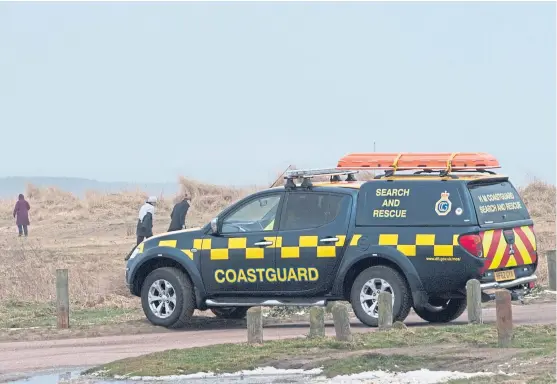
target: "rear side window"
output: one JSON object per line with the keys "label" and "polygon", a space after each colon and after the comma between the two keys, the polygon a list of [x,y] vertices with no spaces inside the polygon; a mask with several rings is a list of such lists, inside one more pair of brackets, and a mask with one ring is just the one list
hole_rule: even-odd
{"label": "rear side window", "polygon": [[464,203],[461,194],[467,193],[462,183],[449,181],[443,182],[430,180],[426,181],[396,180],[398,181],[371,181],[362,185],[358,197],[356,220],[356,226],[436,226],[459,225],[470,225],[472,216],[470,211]]}
{"label": "rear side window", "polygon": [[480,225],[485,224],[495,224],[508,222],[512,221],[529,220],[530,216],[520,196],[512,184],[508,181],[493,183],[469,184],[469,188],[478,219]]}
{"label": "rear side window", "polygon": [[346,195],[341,195],[325,194],[313,192],[305,193],[294,192],[289,194],[286,203],[286,207],[281,219],[280,230],[294,230],[316,228],[332,222],[338,217],[340,212],[348,210],[350,197]]}

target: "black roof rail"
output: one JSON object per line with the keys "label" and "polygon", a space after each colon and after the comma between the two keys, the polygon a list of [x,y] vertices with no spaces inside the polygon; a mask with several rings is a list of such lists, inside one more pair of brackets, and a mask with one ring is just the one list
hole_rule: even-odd
{"label": "black roof rail", "polygon": [[345,170],[334,168],[327,168],[323,169],[314,169],[286,170],[284,178],[286,180],[285,187],[287,189],[295,189],[296,185],[293,179],[302,180],[300,188],[309,189],[313,186],[311,179],[316,176],[330,176],[330,181],[341,181],[339,176],[346,175],[346,181],[356,181],[354,174],[358,173],[358,170]]}
{"label": "black roof rail", "polygon": [[[437,173],[438,174],[433,174],[433,172],[418,172],[420,173],[408,174],[397,174],[396,176],[402,178],[406,176],[406,177],[415,176],[420,176],[425,178],[430,177],[448,177],[453,179],[457,179],[458,177],[459,176],[453,174],[441,175]],[[376,179],[380,179],[390,177],[394,176],[393,175],[393,174],[389,172],[389,173],[385,172],[387,173],[377,175],[373,178]]]}
{"label": "black roof rail", "polygon": [[[424,169],[413,172],[412,174],[400,174],[396,175],[402,177],[406,176],[443,177],[449,177],[457,180],[459,176],[454,173],[474,173],[474,172],[491,174],[492,175],[497,175],[497,173],[487,169],[461,170],[453,170],[449,172],[446,170],[441,170]],[[388,170],[383,174],[377,175],[373,178],[380,179],[385,177],[389,177],[394,175],[394,171]]]}

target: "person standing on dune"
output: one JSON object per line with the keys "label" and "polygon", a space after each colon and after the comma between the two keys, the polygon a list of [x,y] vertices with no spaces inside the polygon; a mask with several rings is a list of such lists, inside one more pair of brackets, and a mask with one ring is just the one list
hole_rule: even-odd
{"label": "person standing on dune", "polygon": [[171,222],[169,227],[168,232],[177,231],[185,228],[185,220],[188,210],[190,206],[189,201],[191,200],[188,194],[184,194],[181,201],[176,204],[173,209],[171,213]]}
{"label": "person standing on dune", "polygon": [[19,194],[13,213],[13,217],[16,218],[16,224],[18,228],[19,236],[20,238],[23,233],[26,238],[28,235],[28,227],[30,224],[29,219],[29,215],[28,213],[30,209],[30,204],[25,199],[23,194]]}
{"label": "person standing on dune", "polygon": [[141,207],[138,214],[138,219],[136,232],[137,238],[137,244],[140,244],[143,240],[153,236],[153,222],[155,210],[155,206],[157,202],[156,196],[150,196],[145,203]]}

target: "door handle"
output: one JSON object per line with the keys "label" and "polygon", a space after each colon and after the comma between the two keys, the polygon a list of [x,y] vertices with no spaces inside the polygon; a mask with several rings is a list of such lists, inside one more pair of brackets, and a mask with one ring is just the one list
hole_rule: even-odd
{"label": "door handle", "polygon": [[320,239],[320,242],[327,243],[335,243],[339,241],[340,240],[336,237],[329,237],[331,238],[326,238]]}
{"label": "door handle", "polygon": [[273,242],[271,241],[262,241],[254,243],[255,246],[269,246],[273,244]]}

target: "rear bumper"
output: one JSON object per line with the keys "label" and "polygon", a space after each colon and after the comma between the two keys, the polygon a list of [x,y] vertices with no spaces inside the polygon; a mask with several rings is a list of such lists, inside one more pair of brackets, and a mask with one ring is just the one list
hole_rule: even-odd
{"label": "rear bumper", "polygon": [[535,274],[531,274],[533,275],[521,277],[513,280],[507,281],[498,282],[494,281],[492,282],[488,282],[480,284],[481,290],[500,289],[517,287],[537,280],[537,276]]}
{"label": "rear bumper", "polygon": [[532,275],[520,277],[513,280],[508,281],[496,282],[494,281],[481,283],[480,286],[481,290],[482,302],[488,302],[496,299],[495,291],[498,289],[507,289],[510,293],[512,301],[521,301],[532,291],[532,287],[529,285],[537,280],[537,276],[533,273]]}

